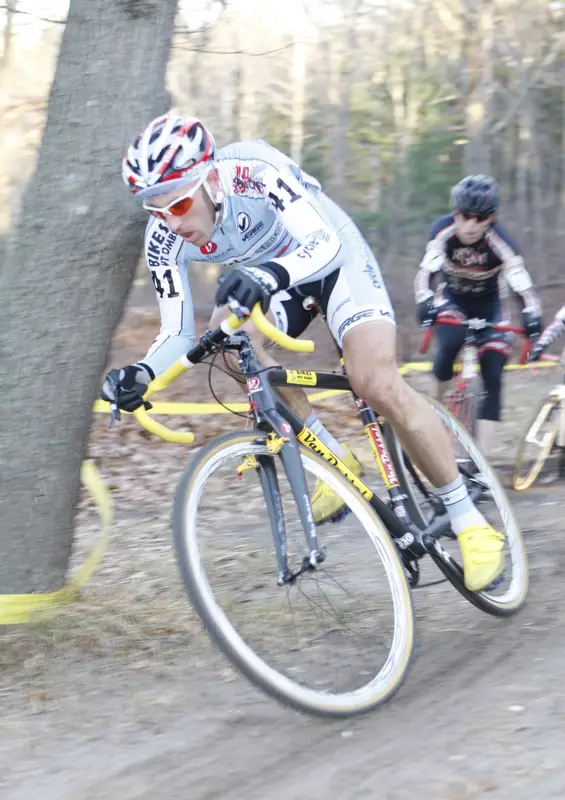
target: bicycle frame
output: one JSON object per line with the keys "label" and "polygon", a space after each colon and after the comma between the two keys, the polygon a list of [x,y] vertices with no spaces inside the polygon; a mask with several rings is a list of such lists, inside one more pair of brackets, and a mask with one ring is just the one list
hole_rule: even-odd
{"label": "bicycle frame", "polygon": [[458,419],[461,414],[461,407],[474,377],[478,363],[478,359],[477,346],[472,335],[468,332],[466,336],[464,344],[461,351],[461,371],[452,388],[448,396],[449,399],[448,408]]}
{"label": "bicycle frame", "polygon": [[559,424],[556,445],[561,448],[565,448],[565,383],[560,383],[552,387],[549,397],[553,400],[559,402]]}
{"label": "bicycle frame", "polygon": [[[310,552],[309,557],[297,573],[289,573],[284,545],[284,519],[278,498],[276,475],[272,458],[261,459],[259,465],[277,553],[280,583],[290,582],[305,569],[313,568],[324,560],[324,554],[318,543],[318,531],[312,517],[306,480],[298,448],[298,442],[310,448],[339,470],[342,474],[372,506],[385,525],[401,551],[411,558],[419,558],[430,552],[430,547],[441,548],[437,540],[449,532],[450,524],[445,509],[422,531],[412,522],[405,506],[403,493],[386,446],[382,428],[376,413],[360,398],[355,395],[346,376],[336,373],[294,370],[277,367],[265,368],[259,363],[247,335],[241,332],[236,338],[239,342],[228,345],[229,349],[239,351],[240,368],[246,380],[251,409],[257,429],[276,436],[271,442],[273,453],[279,453],[296,502]],[[381,500],[365,482],[354,474],[295,414],[276,392],[275,387],[312,387],[347,390],[352,393],[390,500],[390,506]],[[485,490],[478,484],[470,492],[473,501],[478,499]]]}

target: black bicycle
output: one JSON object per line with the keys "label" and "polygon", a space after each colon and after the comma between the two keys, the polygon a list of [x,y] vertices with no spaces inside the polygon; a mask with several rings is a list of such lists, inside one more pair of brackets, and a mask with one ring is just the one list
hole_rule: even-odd
{"label": "black bicycle", "polygon": [[[406,674],[414,645],[414,622],[410,587],[418,585],[421,559],[429,555],[449,581],[466,599],[487,613],[504,616],[514,613],[525,601],[529,574],[522,536],[503,489],[466,430],[442,406],[430,401],[458,447],[464,446],[475,469],[466,476],[473,499],[488,497],[488,519],[505,537],[505,571],[497,585],[477,593],[465,589],[462,568],[448,546],[453,537],[445,510],[438,499],[432,522],[422,529],[414,524],[386,442],[395,434],[362,399],[352,393],[383,480],[374,483],[354,474],[290,409],[275,390],[282,385],[352,390],[345,374],[261,367],[247,333],[235,332],[244,320],[239,313],[203,335],[197,345],[158,380],[162,388],[188,368],[228,350],[237,356],[249,397],[251,428],[222,435],[197,450],[180,479],[174,504],[173,527],[176,554],[186,590],[205,627],[233,665],[267,693],[300,711],[342,717],[366,712],[385,702],[398,690]],[[322,480],[342,499],[345,509],[337,523],[315,527],[309,502],[315,480]],[[256,306],[251,319],[267,335],[289,349],[313,350],[313,343],[290,339],[269,323]],[[149,417],[143,409],[135,413],[142,424]]]}

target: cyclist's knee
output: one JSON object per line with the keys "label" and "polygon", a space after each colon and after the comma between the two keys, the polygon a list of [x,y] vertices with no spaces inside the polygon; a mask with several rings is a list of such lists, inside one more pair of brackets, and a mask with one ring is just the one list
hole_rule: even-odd
{"label": "cyclist's knee", "polygon": [[390,412],[404,402],[402,398],[402,390],[405,384],[396,364],[395,360],[381,358],[375,360],[367,358],[368,363],[362,367],[351,370],[347,368],[348,374],[352,387],[358,396],[362,398],[378,412],[390,418]]}
{"label": "cyclist's knee", "polygon": [[464,342],[465,331],[462,327],[438,326],[435,332],[438,346],[434,360],[433,369],[433,375],[438,381],[445,382],[450,381],[453,376],[453,365]]}
{"label": "cyclist's knee", "polygon": [[437,381],[443,382],[447,382],[451,380],[453,376],[453,366],[456,355],[451,353],[440,350],[436,354],[433,365],[433,374]]}

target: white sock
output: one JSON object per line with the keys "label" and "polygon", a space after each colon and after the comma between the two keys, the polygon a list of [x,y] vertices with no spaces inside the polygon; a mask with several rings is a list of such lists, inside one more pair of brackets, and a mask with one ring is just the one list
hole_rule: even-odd
{"label": "white sock", "polygon": [[445,506],[454,533],[458,535],[466,528],[472,525],[479,526],[488,524],[483,516],[475,506],[469,495],[463,480],[463,476],[459,475],[453,482],[444,487],[436,489],[437,493],[441,498]]}
{"label": "white sock", "polygon": [[339,443],[325,427],[314,411],[312,411],[306,419],[305,424],[326,446],[330,448],[337,457],[342,460],[350,455]]}

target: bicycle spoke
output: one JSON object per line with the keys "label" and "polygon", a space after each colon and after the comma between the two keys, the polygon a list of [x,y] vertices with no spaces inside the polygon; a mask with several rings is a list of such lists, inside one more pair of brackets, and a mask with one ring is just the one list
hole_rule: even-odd
{"label": "bicycle spoke", "polygon": [[[228,536],[219,536],[218,497],[226,494],[226,477],[245,461],[233,459],[221,462],[206,483],[206,494],[200,495],[198,517],[198,548],[203,569],[212,591],[224,614],[249,647],[269,664],[292,679],[333,693],[356,690],[385,665],[395,638],[396,624],[389,583],[371,539],[360,525],[354,510],[337,526],[325,529],[323,543],[327,559],[314,570],[302,568],[305,553],[303,532],[295,501],[282,468],[277,470],[284,518],[288,568],[294,579],[281,587],[276,582],[277,568],[274,545],[269,529],[257,513],[264,506],[263,492],[256,469],[242,470],[240,480],[231,483],[229,493]],[[308,493],[313,496],[315,476],[308,475]],[[405,582],[403,567],[398,563],[399,574]],[[253,448],[246,448],[245,457],[253,454]]]}

